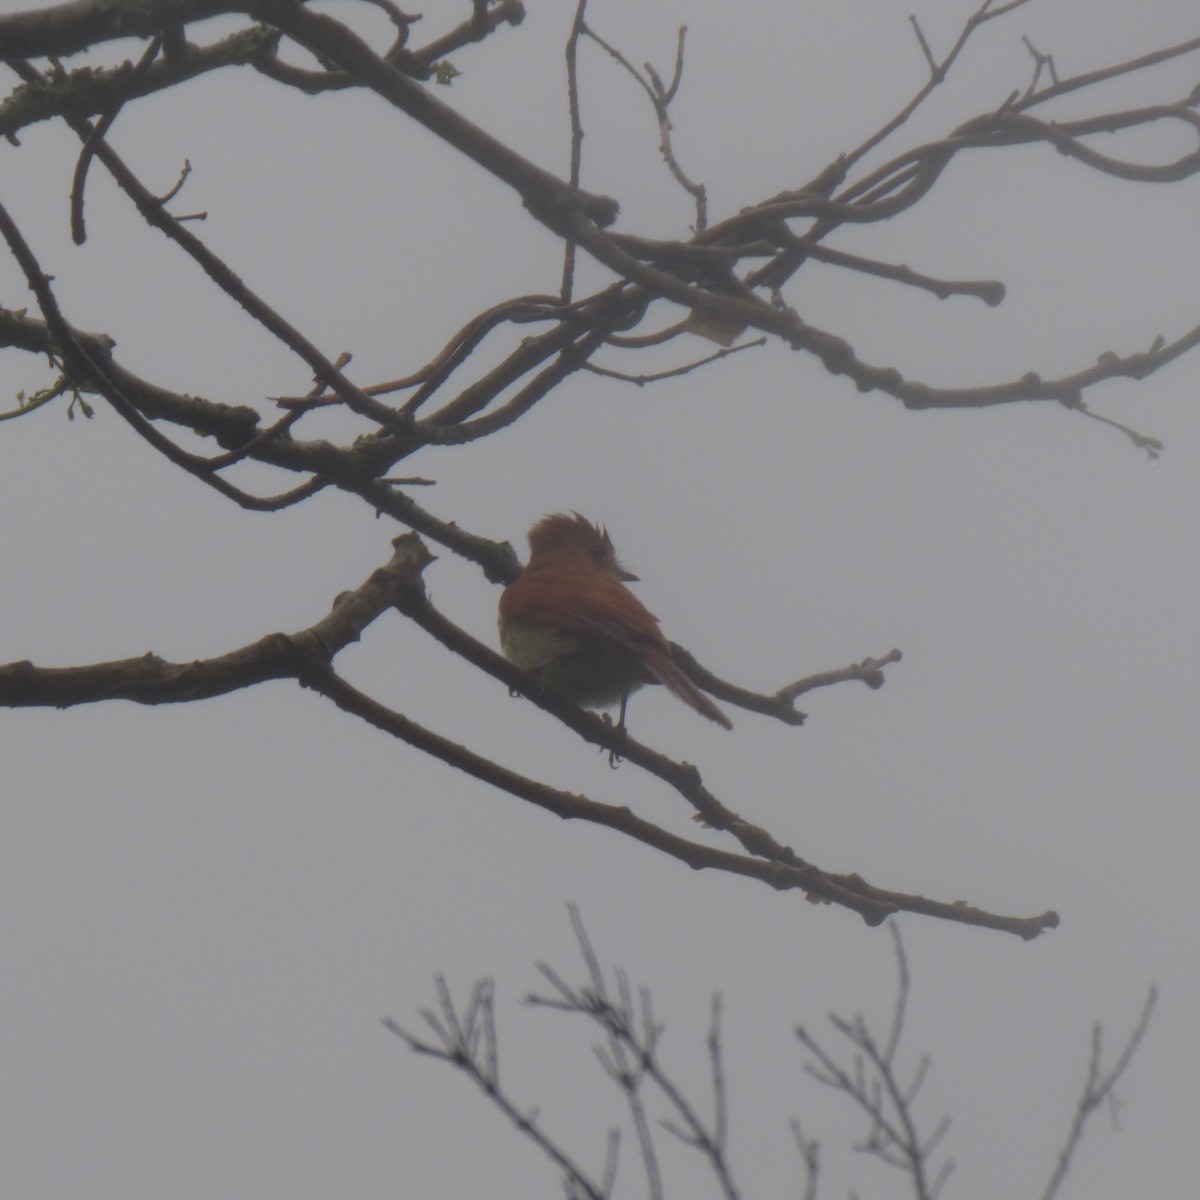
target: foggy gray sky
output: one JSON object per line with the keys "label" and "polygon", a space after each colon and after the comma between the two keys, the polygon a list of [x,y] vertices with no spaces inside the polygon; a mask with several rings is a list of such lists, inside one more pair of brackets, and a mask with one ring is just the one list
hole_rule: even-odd
{"label": "foggy gray sky", "polygon": [[[475,532],[517,544],[542,513],[574,508],[605,524],[665,631],[724,676],[768,692],[800,676],[901,648],[882,691],[848,684],[805,697],[803,729],[738,712],[728,735],[656,689],[632,700],[633,733],[699,768],[717,796],[828,871],[857,871],[875,884],[1018,915],[1058,909],[1062,927],[1034,941],[902,915],[912,978],[905,1061],[934,1060],[918,1111],[929,1129],[947,1112],[955,1171],[944,1195],[996,1200],[1039,1196],[1070,1122],[1097,1020],[1115,1054],[1155,982],[1162,996],[1149,1037],[1120,1089],[1119,1130],[1096,1118],[1063,1196],[1183,1196],[1194,1187],[1200,1048],[1195,1026],[1200,672],[1196,617],[1200,436],[1195,356],[1142,383],[1109,383],[1087,397],[1092,408],[1165,441],[1155,463],[1117,431],[1052,405],[917,414],[829,375],[809,357],[774,346],[644,389],[580,374],[510,430],[465,449],[430,449],[404,468],[438,480],[420,502]],[[485,974],[498,982],[502,1072],[514,1095],[594,1171],[620,1111],[581,1023],[521,1007],[541,959],[582,980],[565,906],[576,900],[601,958],[653,989],[667,1063],[702,1097],[709,995],[723,993],[733,1169],[746,1197],[799,1194],[789,1117],[823,1140],[823,1197],[905,1195],[903,1181],[848,1149],[863,1127],[847,1106],[807,1079],[792,1027],[859,1010],[884,1033],[895,980],[890,938],[846,912],[686,868],[600,829],[558,820],[424,758],[292,686],[276,684],[195,705],[5,712],[0,731],[7,786],[0,816],[0,1181],[13,1197],[556,1196],[554,1171],[451,1069],[409,1054],[379,1018],[416,1028],[440,972],[460,997]],[[167,190],[186,157],[195,169],[175,210],[209,213],[193,230],[330,357],[349,349],[359,384],[411,372],[474,312],[509,295],[557,289],[559,249],[505,188],[369,95],[299,96],[247,70],[212,75],[124,110],[111,141],[151,188]],[[333,493],[277,515],[246,514],[168,465],[102,405],[91,422],[50,407],[0,429],[6,496],[0,659],[62,666],[146,653],[188,661],[311,624],[388,557],[397,528]],[[841,232],[832,244],[941,276],[1003,279],[1009,296],[998,310],[815,267],[787,297],[807,321],[845,336],[863,358],[941,385],[1076,371],[1106,350],[1126,354],[1198,323],[1200,183],[1155,188],[1101,177],[1041,146],[958,160],[926,203],[886,226]],[[878,127],[922,84],[926,68],[902,5],[591,1],[588,20],[632,59],[668,71],[679,23],[689,25],[686,75],[672,119],[684,169],[707,184],[713,220],[803,181]],[[309,374],[140,219],[94,167],[85,247],[70,246],[66,204],[78,146],[65,128],[43,124],[1,147],[0,194],[36,248],[69,321],[114,335],[122,364],[170,388],[237,404],[306,390]],[[390,706],[521,771],[706,839],[676,797],[595,751],[391,614],[337,660],[348,678]],[[1044,0],[984,29],[947,85],[893,147],[937,137],[1027,82],[1025,34],[1071,75],[1198,34],[1193,6]],[[452,57],[463,74],[438,96],[548,169],[566,173],[563,45],[573,5],[533,3],[524,24]],[[619,198],[623,231],[686,238],[692,210],[663,167],[646,99],[599,50],[582,47],[586,188]],[[439,608],[494,646],[496,588],[445,551],[425,577]],[[1197,82],[1195,60],[1121,83],[1059,112],[1177,100]],[[929,42],[944,49],[974,4],[917,5]],[[0,396],[46,383],[44,363],[0,359]],[[669,1195],[711,1195],[698,1164],[667,1154]],[[600,360],[639,373],[709,351],[699,339],[641,358]],[[1188,149],[1167,139],[1101,145],[1152,162]],[[426,4],[420,42],[463,18],[466,4]],[[376,9],[327,4],[385,47],[388,34]],[[633,1140],[626,1137],[620,1195],[642,1195]],[[0,303],[33,305],[6,259]]]}

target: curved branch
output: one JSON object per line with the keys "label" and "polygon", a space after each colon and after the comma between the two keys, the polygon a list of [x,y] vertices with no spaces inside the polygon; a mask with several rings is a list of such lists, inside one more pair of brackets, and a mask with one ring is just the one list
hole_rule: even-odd
{"label": "curved branch", "polygon": [[1130,181],[1161,183],[1179,182],[1200,173],[1200,147],[1177,159],[1157,166],[1133,163],[1091,150],[1081,139],[1095,133],[1111,133],[1173,120],[1189,125],[1200,143],[1200,116],[1184,105],[1155,105],[1066,122],[1049,122],[1017,112],[1002,112],[976,118],[963,125],[948,141],[970,147],[1010,146],[1046,141],[1065,156],[1073,158],[1102,173]]}

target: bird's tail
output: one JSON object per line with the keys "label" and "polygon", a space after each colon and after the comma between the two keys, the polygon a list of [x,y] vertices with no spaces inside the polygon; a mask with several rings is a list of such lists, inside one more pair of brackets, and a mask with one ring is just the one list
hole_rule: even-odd
{"label": "bird's tail", "polygon": [[654,653],[645,655],[644,660],[646,667],[656,680],[663,685],[682,701],[707,718],[727,729],[733,729],[732,722],[681,670],[667,654]]}

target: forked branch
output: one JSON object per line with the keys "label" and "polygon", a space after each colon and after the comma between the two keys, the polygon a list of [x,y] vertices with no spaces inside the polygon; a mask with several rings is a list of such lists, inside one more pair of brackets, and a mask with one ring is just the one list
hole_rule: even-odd
{"label": "forked branch", "polygon": [[[0,705],[11,707],[65,707],[120,698],[144,704],[180,703],[221,695],[270,680],[291,679],[387,734],[498,789],[566,819],[577,819],[611,828],[696,869],[710,869],[754,879],[781,891],[800,891],[811,901],[847,907],[873,926],[895,911],[910,911],[1032,938],[1059,922],[1053,911],[1026,918],[997,915],[960,902],[944,902],[874,887],[857,875],[826,872],[803,859],[771,834],[727,807],[705,786],[697,768],[664,755],[541,686],[439,613],[426,596],[421,572],[434,559],[418,536],[396,537],[394,557],[357,588],[342,594],[326,618],[295,634],[274,633],[217,658],[176,664],[153,655],[86,666],[55,668],[20,662],[0,666]],[[741,850],[727,850],[679,835],[641,817],[627,805],[606,804],[517,773],[424,726],[369,696],[336,673],[331,660],[341,649],[359,639],[371,623],[394,607],[446,647],[542,708],[589,743],[614,752],[672,789],[704,827],[728,833]],[[862,668],[849,668],[844,678],[861,678]]]}

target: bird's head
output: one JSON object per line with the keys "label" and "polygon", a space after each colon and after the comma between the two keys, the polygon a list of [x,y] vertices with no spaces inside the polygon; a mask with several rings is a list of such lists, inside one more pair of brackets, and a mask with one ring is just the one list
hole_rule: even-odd
{"label": "bird's head", "polygon": [[584,560],[614,574],[623,581],[637,581],[638,577],[625,569],[616,558],[615,551],[606,529],[591,522],[581,515],[574,512],[570,514],[550,514],[539,521],[529,530],[530,565],[549,559]]}

